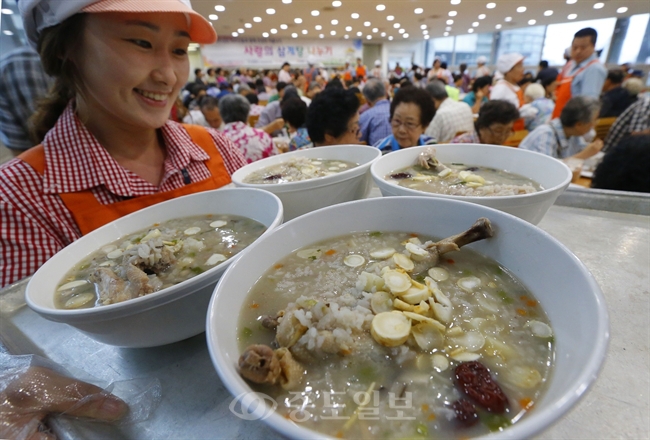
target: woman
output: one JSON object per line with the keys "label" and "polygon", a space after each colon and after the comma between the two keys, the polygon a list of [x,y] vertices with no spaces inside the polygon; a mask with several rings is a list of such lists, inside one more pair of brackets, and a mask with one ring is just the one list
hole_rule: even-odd
{"label": "woman", "polygon": [[484,76],[476,79],[472,85],[472,91],[467,94],[462,100],[468,104],[472,109],[472,114],[478,114],[482,105],[489,101],[488,97],[492,80],[492,76]]}
{"label": "woman", "polygon": [[[246,163],[244,157],[230,141],[214,130],[178,124],[167,119],[172,107],[189,74],[188,44],[192,41],[208,44],[216,41],[216,34],[210,23],[181,1],[147,2],[124,0],[62,2],[53,0],[24,0],[19,4],[30,43],[37,47],[46,73],[56,78],[51,94],[34,116],[34,131],[38,146],[0,167],[0,219],[1,227],[0,287],[30,275],[51,256],[83,235],[119,217],[159,202],[190,193],[218,188],[231,182],[230,175]],[[143,12],[124,12],[135,9]]]}
{"label": "woman", "polygon": [[392,134],[375,144],[375,146],[384,152],[394,151],[404,148],[429,144],[434,143],[429,136],[423,135],[426,129],[435,115],[435,107],[433,101],[428,93],[425,90],[412,86],[400,88],[399,92],[395,94],[390,106],[390,121],[392,130]]}
{"label": "woman", "polygon": [[316,96],[307,110],[306,125],[309,136],[315,147],[329,145],[352,144],[360,144],[359,114],[358,110],[360,105],[357,97],[353,92],[329,86]]}
{"label": "woman", "polygon": [[503,145],[506,141],[513,131],[513,126],[516,120],[519,119],[519,112],[513,104],[507,101],[499,100],[491,100],[482,106],[477,119],[474,124],[475,131],[462,134],[451,140],[451,143],[475,143],[497,145]]}
{"label": "woman", "polygon": [[240,150],[249,164],[250,163],[279,153],[273,143],[271,138],[265,131],[251,127],[247,122],[250,109],[250,105],[247,99],[240,95],[231,94],[223,97],[219,102],[219,109],[225,125],[223,132]]}
{"label": "woman", "polygon": [[298,149],[314,147],[310,138],[305,124],[307,112],[307,105],[303,100],[297,97],[290,97],[281,103],[282,119],[287,123],[289,135],[291,139],[289,143],[289,151],[294,151]]}

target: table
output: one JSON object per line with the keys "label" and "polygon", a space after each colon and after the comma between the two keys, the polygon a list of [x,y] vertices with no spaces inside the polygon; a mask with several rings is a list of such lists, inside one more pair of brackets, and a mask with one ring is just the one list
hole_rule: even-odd
{"label": "table", "polygon": [[[588,206],[593,194],[583,189],[584,194],[565,193],[575,206],[553,205],[539,225],[573,251],[591,271],[604,293],[610,316],[611,341],[607,358],[600,375],[593,388],[577,406],[559,422],[537,438],[544,439],[611,438],[649,438],[650,431],[650,216],[579,208],[579,201]],[[115,426],[57,418],[50,423],[61,439],[91,438],[102,439],[123,438],[134,439],[173,438],[196,439],[214,438],[233,439],[278,439],[282,438],[259,421],[244,421],[234,416],[228,409],[232,399],[218,377],[211,363],[203,334],[181,342],[161,347],[144,349],[121,349],[97,343],[68,326],[44,320],[24,305],[23,294],[26,283],[22,282],[0,292],[0,341],[11,354],[37,353],[63,365],[81,369],[97,378],[108,382],[147,378],[158,378],[162,387],[162,401],[148,419],[137,423]],[[615,206],[605,200],[602,207],[622,206],[620,199]],[[638,203],[650,203],[647,198]],[[636,206],[629,212],[639,212]]]}

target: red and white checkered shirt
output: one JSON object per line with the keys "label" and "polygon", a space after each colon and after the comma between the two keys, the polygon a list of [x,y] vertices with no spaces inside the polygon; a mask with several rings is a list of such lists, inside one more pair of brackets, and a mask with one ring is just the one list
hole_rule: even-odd
{"label": "red and white checkered shirt", "polygon": [[[211,175],[204,161],[209,159],[208,154],[192,140],[189,134],[180,124],[168,120],[161,129],[166,148],[166,158],[164,162],[164,175],[159,186],[155,186],[118,164],[76,117],[71,102],[43,142],[46,164],[45,175],[41,176],[31,166],[19,159],[14,159],[0,167],[0,288],[32,274],[46,261],[61,249],[81,237],[81,233],[69,211],[58,194],[91,189],[98,201],[106,205],[134,197],[169,191],[185,185],[181,170],[186,169],[193,182],[202,181]],[[241,151],[227,138],[215,130],[208,130],[230,174],[247,163]]]}

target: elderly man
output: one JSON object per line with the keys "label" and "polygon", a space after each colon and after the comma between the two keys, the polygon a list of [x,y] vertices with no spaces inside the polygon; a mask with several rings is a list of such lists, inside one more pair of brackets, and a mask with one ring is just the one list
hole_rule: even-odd
{"label": "elderly man", "polygon": [[474,128],[472,111],[469,105],[464,102],[456,102],[449,98],[444,83],[438,80],[433,80],[426,85],[426,90],[432,98],[436,109],[436,114],[427,129],[425,134],[436,140],[437,144],[451,140],[459,133],[472,131]]}
{"label": "elderly man", "polygon": [[393,132],[389,121],[390,117],[390,103],[387,98],[386,88],[380,79],[370,79],[364,87],[362,92],[368,103],[370,108],[361,114],[359,122],[361,133],[361,141],[365,142],[369,145],[374,145],[375,143],[388,136]]}
{"label": "elderly man", "polygon": [[607,151],[611,148],[615,147],[622,139],[631,134],[635,133],[648,132],[650,129],[650,95],[639,96],[636,102],[626,109],[616,120],[612,126],[606,138],[603,151]]}
{"label": "elderly man", "polygon": [[559,117],[563,108],[572,97],[581,96],[599,97],[608,72],[598,58],[595,48],[597,37],[597,31],[592,28],[584,28],[576,33],[572,42],[571,51],[571,59],[564,67],[558,77],[558,86],[556,90],[556,104],[553,117]]}
{"label": "elderly man", "polygon": [[287,86],[280,91],[281,101],[274,101],[269,103],[262,112],[254,128],[259,128],[265,131],[272,136],[277,136],[281,134],[281,131],[284,126],[284,122],[281,113],[281,102],[285,99],[291,96],[299,97],[297,89],[293,86]]}
{"label": "elderly man", "polygon": [[562,159],[571,157],[579,159],[586,159],[598,153],[603,147],[603,143],[599,138],[587,145],[583,137],[593,128],[600,109],[599,101],[595,98],[582,96],[578,96],[571,99],[564,108],[559,118],[551,120],[549,124],[541,125],[531,132],[520,144],[518,148],[539,152],[553,157]]}
{"label": "elderly man", "polygon": [[636,96],[633,96],[622,86],[625,75],[622,70],[610,70],[608,74],[602,89],[603,93],[601,96],[601,108],[599,118],[618,117],[632,104],[637,100]]}

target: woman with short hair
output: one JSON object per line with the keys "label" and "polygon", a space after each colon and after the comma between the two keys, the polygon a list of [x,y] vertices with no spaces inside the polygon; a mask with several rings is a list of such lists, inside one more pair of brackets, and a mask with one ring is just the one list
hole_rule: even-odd
{"label": "woman with short hair", "polygon": [[360,144],[359,109],[360,105],[359,100],[354,92],[335,87],[328,86],[323,91],[315,96],[307,111],[306,126],[309,136],[315,147],[328,145],[355,144]]}
{"label": "woman with short hair", "polygon": [[520,118],[519,112],[515,106],[508,101],[500,100],[491,100],[485,104],[481,108],[477,119],[474,123],[474,131],[462,134],[451,140],[451,143],[473,143],[499,145],[503,145],[509,136],[512,134],[515,121]]}

